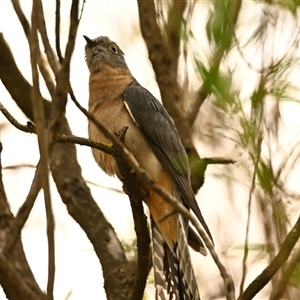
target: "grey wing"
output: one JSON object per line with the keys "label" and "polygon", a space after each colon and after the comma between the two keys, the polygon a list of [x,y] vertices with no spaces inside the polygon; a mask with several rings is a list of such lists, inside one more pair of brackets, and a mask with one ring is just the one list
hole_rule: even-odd
{"label": "grey wing", "polygon": [[212,239],[210,232],[202,215],[198,205],[195,199],[194,194],[190,185],[190,178],[187,154],[181,142],[176,128],[173,121],[167,112],[161,104],[150,92],[134,81],[132,84],[127,87],[124,93],[124,99],[132,117],[139,127],[147,139],[153,151],[162,165],[166,170],[177,187],[182,197],[183,203],[187,208],[191,208],[194,212],[211,238]]}

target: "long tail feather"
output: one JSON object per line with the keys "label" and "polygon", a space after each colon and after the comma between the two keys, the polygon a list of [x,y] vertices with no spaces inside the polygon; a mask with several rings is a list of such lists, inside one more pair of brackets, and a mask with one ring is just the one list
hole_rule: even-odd
{"label": "long tail feather", "polygon": [[187,240],[183,224],[179,215],[178,217],[178,231],[178,237],[177,241],[174,245],[173,251],[168,247],[163,237],[154,221],[151,219],[152,236],[153,246],[153,255],[154,275],[156,291],[156,299],[163,300],[200,300],[200,297],[196,280],[191,262],[190,254],[188,248]]}
{"label": "long tail feather", "polygon": [[151,217],[152,245],[152,249],[154,273],[154,277],[156,293],[156,299],[166,300],[167,298],[167,284],[169,283],[166,279],[164,266],[165,262],[164,263],[165,253],[165,248],[166,244],[158,228],[152,218]]}
{"label": "long tail feather", "polygon": [[200,296],[196,279],[192,265],[187,241],[186,232],[184,228],[181,215],[179,215],[177,219],[178,221],[178,228],[181,229],[177,231],[178,233],[178,243],[175,248],[175,254],[179,261],[179,275],[183,285],[184,286],[183,291],[183,298],[178,299],[191,300],[200,300]]}

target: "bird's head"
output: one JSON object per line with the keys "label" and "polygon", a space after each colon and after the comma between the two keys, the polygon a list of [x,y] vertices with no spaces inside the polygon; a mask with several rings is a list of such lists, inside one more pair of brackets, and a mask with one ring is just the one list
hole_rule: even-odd
{"label": "bird's head", "polygon": [[87,42],[85,49],[86,61],[87,65],[90,70],[95,69],[101,68],[101,66],[106,64],[112,68],[119,68],[128,70],[128,67],[125,61],[123,52],[117,44],[109,39],[109,38],[105,36],[101,36],[94,39],[90,39],[89,37],[85,36],[84,37]]}

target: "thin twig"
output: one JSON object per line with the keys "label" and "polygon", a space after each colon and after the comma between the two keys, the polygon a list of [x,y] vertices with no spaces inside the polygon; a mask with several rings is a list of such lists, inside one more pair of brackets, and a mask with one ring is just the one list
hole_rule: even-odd
{"label": "thin twig", "polygon": [[65,109],[67,102],[67,98],[70,87],[70,63],[75,44],[78,26],[79,22],[78,17],[78,0],[73,0],[72,2],[70,16],[71,21],[69,31],[68,41],[66,47],[65,53],[65,57],[62,63],[62,67],[57,76],[57,83],[56,94],[52,102],[52,107],[49,125],[50,133],[49,139],[49,143],[52,143],[55,134],[59,128],[61,120],[65,113]]}
{"label": "thin twig", "polygon": [[79,17],[79,23],[81,20],[83,15],[84,7],[84,6],[86,2],[87,1],[83,0],[82,5],[82,6]]}
{"label": "thin twig", "polygon": [[2,167],[2,170],[14,170],[22,168],[26,168],[35,169],[36,167],[36,165],[24,163],[25,164],[11,165],[10,165]]}
{"label": "thin twig", "polygon": [[56,17],[55,20],[55,38],[56,52],[60,62],[62,65],[63,59],[60,47],[60,3],[61,5],[60,0],[56,0],[56,9],[55,13]]}
{"label": "thin twig", "polygon": [[[250,111],[255,111],[252,118],[256,121],[255,124],[255,131],[257,131],[258,135],[257,139],[252,141],[254,149],[256,149],[256,153],[252,155],[250,154],[254,163],[254,168],[253,172],[251,185],[249,193],[248,206],[248,213],[245,238],[244,253],[242,264],[242,275],[239,294],[241,295],[243,291],[244,285],[245,280],[247,272],[247,265],[249,237],[249,228],[250,224],[251,210],[252,196],[256,186],[255,182],[258,169],[258,165],[260,160],[261,154],[262,139],[263,139],[260,129],[262,123],[263,109],[264,89],[265,83],[265,79],[262,75],[260,81],[256,96],[252,95],[252,110]],[[259,107],[261,109],[258,111]]]}
{"label": "thin twig", "polygon": [[[45,60],[44,57],[41,52],[39,46],[39,44],[37,44],[38,48],[38,52],[37,57],[38,55],[38,62],[39,68],[43,77],[49,92],[52,97],[54,94],[55,89],[55,85],[53,80],[52,75],[49,71],[48,64]],[[15,1],[13,0],[11,1],[16,13],[23,28],[26,37],[29,43],[29,41],[31,28],[29,23],[22,9],[18,0]]]}
{"label": "thin twig", "polygon": [[41,171],[40,164],[38,164],[29,192],[24,202],[20,208],[15,218],[12,222],[10,226],[9,232],[6,237],[4,244],[3,251],[4,254],[9,253],[14,245],[17,238],[20,234],[21,230],[26,222],[28,218],[34,204],[37,196],[41,188]]}
{"label": "thin twig", "polygon": [[[22,278],[23,283],[28,286],[32,293],[35,293],[34,299],[46,299],[45,295],[38,285],[31,271],[26,258],[20,235],[17,234],[12,250],[10,251],[3,252],[3,247],[5,244],[5,239],[11,238],[10,233],[11,225],[15,218],[14,218],[10,208],[4,187],[2,175],[2,169],[1,156],[0,158],[0,224],[1,222],[0,231],[1,243],[0,252],[6,260],[6,264],[0,261],[0,278],[1,286],[8,299],[24,299],[25,295],[24,291],[18,287],[20,287],[16,280],[12,280],[11,276],[17,276]],[[2,144],[0,141],[0,154],[2,151]]]}
{"label": "thin twig", "polygon": [[30,126],[26,125],[23,125],[16,120],[7,110],[2,104],[0,101],[0,109],[3,114],[8,120],[10,123],[20,130],[26,132],[31,133],[35,133],[35,129]]}
{"label": "thin twig", "polygon": [[259,162],[260,160],[262,139],[260,138],[257,143],[257,149],[258,151],[257,156],[255,159],[254,168],[253,172],[251,185],[249,193],[248,204],[248,212],[246,228],[245,240],[244,249],[244,254],[242,262],[242,276],[240,286],[239,294],[241,295],[243,292],[244,285],[247,273],[247,263],[249,248],[249,236],[250,222],[251,212],[252,198],[255,188],[256,184],[255,183],[258,167]]}
{"label": "thin twig", "polygon": [[252,198],[255,187],[255,182],[257,171],[258,160],[257,160],[253,171],[251,187],[250,188],[248,200],[248,208],[247,213],[248,211],[247,217],[246,230],[244,248],[244,253],[242,263],[242,276],[241,280],[239,293],[242,294],[246,277],[247,273],[247,263],[249,248],[249,236],[250,222],[251,214]]}
{"label": "thin twig", "polygon": [[[25,168],[34,169],[36,169],[36,165],[27,163],[21,163],[23,164],[9,165],[0,167],[3,169],[1,170],[13,170]],[[86,183],[93,186],[103,189],[118,193],[119,194],[125,194],[123,193],[125,192],[120,189],[112,187],[106,186],[101,185],[91,180],[86,180]],[[100,150],[102,150],[97,147],[96,149]],[[90,145],[87,146],[91,147]],[[70,137],[72,137],[71,135]]]}
{"label": "thin twig", "polygon": [[[54,138],[56,142],[61,143],[72,143],[86,146],[100,150],[108,154],[109,154],[113,155],[114,151],[113,147],[108,145],[93,141],[89,139],[84,138],[72,135],[58,134],[56,134]],[[0,101],[0,110],[10,123],[21,131],[29,133],[36,133],[35,125],[33,123],[29,122],[28,121],[27,125],[23,125],[16,120],[7,110],[2,104]],[[47,134],[46,130],[45,132],[45,136]]]}
{"label": "thin twig", "polygon": [[65,58],[63,58],[67,61],[63,63],[69,65],[73,51],[74,51],[75,44],[78,26],[79,24],[78,11],[79,7],[79,0],[73,0],[72,3],[70,15],[70,23],[71,21],[69,32],[68,41],[66,47],[65,54]]}
{"label": "thin twig", "polygon": [[44,112],[43,100],[39,90],[39,80],[37,67],[38,59],[38,42],[37,31],[39,23],[40,12],[41,0],[33,2],[31,22],[30,45],[32,77],[33,79],[32,100],[32,104],[37,135],[38,135],[38,140],[40,155],[41,181],[44,194],[45,206],[46,210],[47,226],[48,250],[48,271],[47,294],[47,300],[53,300],[53,294],[55,271],[55,250],[54,227],[54,219],[52,209],[50,192],[49,181],[49,174],[48,165],[49,159],[48,142],[44,134],[44,129],[46,125],[46,120]]}
{"label": "thin twig", "polygon": [[55,137],[55,141],[59,143],[72,143],[80,145],[86,146],[97,149],[106,153],[107,154],[113,155],[114,153],[114,149],[112,145],[110,147],[109,145],[93,141],[93,140],[88,139],[72,135],[57,134]]}
{"label": "thin twig", "polygon": [[110,191],[115,192],[119,194],[123,194],[124,196],[124,191],[121,189],[116,188],[112,187],[106,186],[101,185],[95,182],[90,180],[86,180],[86,183],[93,186],[103,189],[109,190]]}
{"label": "thin twig", "polygon": [[[60,65],[58,60],[50,44],[47,32],[45,20],[44,15],[43,7],[44,6],[40,5],[40,12],[41,14],[39,27],[39,31],[41,35],[43,43],[45,50],[46,55],[50,66],[53,71],[54,74],[57,74],[60,68]],[[54,93],[53,96],[51,93],[52,98],[54,97]]]}
{"label": "thin twig", "polygon": [[[46,168],[49,161],[49,153],[53,148],[56,133],[60,127],[62,118],[64,117],[65,111],[65,107],[67,103],[67,96],[69,88],[70,62],[74,48],[78,25],[78,0],[73,0],[71,7],[71,15],[70,17],[71,21],[69,31],[69,35],[65,53],[65,57],[62,63],[62,67],[57,75],[57,83],[55,96],[52,101],[52,106],[47,135],[47,140],[43,139],[44,138],[39,139],[39,145],[41,140],[40,150],[41,156],[41,160],[45,165],[45,170],[49,170]],[[47,295],[49,300],[53,299],[53,292],[55,269],[54,235],[54,220],[53,215],[50,195],[48,174],[45,173],[45,189],[44,187],[47,221],[47,229],[49,252],[49,266],[47,290]],[[45,122],[36,123],[36,127],[38,135],[38,138],[44,137]],[[40,114],[39,117],[44,119],[44,115]],[[38,125],[42,126],[39,129]]]}

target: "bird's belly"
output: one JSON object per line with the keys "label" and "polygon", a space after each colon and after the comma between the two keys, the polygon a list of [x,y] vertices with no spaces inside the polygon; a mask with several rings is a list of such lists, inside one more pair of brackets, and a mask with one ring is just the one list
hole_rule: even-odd
{"label": "bird's belly", "polygon": [[[128,128],[125,138],[125,147],[133,154],[140,165],[151,177],[155,179],[160,175],[162,168],[160,163],[153,152],[150,146],[139,129],[132,120],[123,103],[120,105],[111,105],[103,107],[106,103],[97,106],[89,112],[95,115],[99,121],[109,128],[114,133],[127,126]],[[120,178],[119,170],[116,162],[113,156],[96,149],[92,149],[93,156],[101,169],[109,175],[116,175]],[[103,143],[111,146],[112,142],[103,135],[92,122],[89,122],[89,138],[95,141]],[[105,114],[100,112],[105,111]]]}

